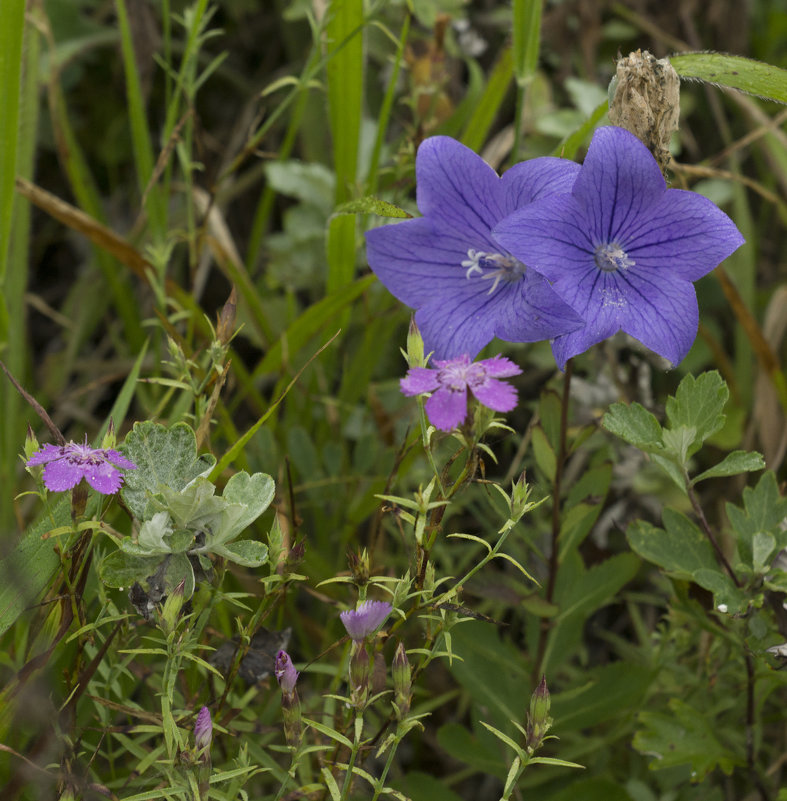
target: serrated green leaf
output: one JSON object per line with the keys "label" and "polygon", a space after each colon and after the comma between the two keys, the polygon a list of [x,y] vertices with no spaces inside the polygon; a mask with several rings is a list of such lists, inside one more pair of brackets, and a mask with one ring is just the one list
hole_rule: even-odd
{"label": "serrated green leaf", "polygon": [[787,514],[787,499],[780,496],[775,476],[770,470],[762,475],[755,488],[745,488],[743,492],[743,509],[730,503],[726,504],[726,512],[737,538],[738,551],[741,562],[754,569],[753,550],[753,538],[760,532],[769,532],[774,538],[776,551],[787,547],[787,533],[782,526]]}
{"label": "serrated green leaf", "polygon": [[690,484],[694,485],[709,478],[727,476],[764,469],[766,465],[763,458],[759,453],[737,450],[730,453],[718,464],[695,477]]}
{"label": "serrated green leaf", "polygon": [[602,427],[633,445],[648,452],[657,452],[662,450],[662,428],[655,416],[638,403],[634,402],[630,404],[616,403],[611,405],[609,410],[602,419]]}
{"label": "serrated green leaf", "polygon": [[704,568],[716,571],[718,567],[713,549],[701,531],[688,518],[673,510],[666,508],[663,513],[664,530],[642,520],[637,520],[628,527],[626,534],[630,547],[644,559],[658,565],[668,571],[689,578],[696,571]]}
{"label": "serrated green leaf", "polygon": [[632,744],[639,752],[657,758],[649,765],[653,769],[663,769],[683,765],[691,765],[692,781],[699,782],[718,766],[728,776],[735,766],[742,763],[741,759],[718,740],[713,727],[699,710],[693,708],[678,698],[672,698],[669,702],[671,714],[647,711],[641,712],[638,717],[642,729],[635,734]]}
{"label": "serrated green leaf", "polygon": [[674,429],[670,429],[664,430],[662,436],[665,449],[665,457],[673,460],[680,466],[686,467],[688,462],[688,456],[689,450],[694,442],[696,437],[696,429],[693,427],[687,427],[682,425]]}
{"label": "serrated green leaf", "polygon": [[342,204],[336,208],[334,214],[361,214],[371,213],[381,217],[396,218],[413,218],[410,213],[391,203],[372,196],[366,196]]}
{"label": "serrated green leaf", "polygon": [[749,595],[745,594],[736,586],[727,573],[723,572],[720,567],[700,568],[692,573],[692,578],[694,582],[713,593],[714,599],[714,604],[716,608],[722,607],[729,614],[733,615],[743,613],[748,607],[751,599]]}
{"label": "serrated green leaf", "polygon": [[205,475],[201,475],[179,490],[168,487],[162,487],[160,491],[162,509],[170,514],[178,528],[186,528],[197,529],[202,527],[219,516],[226,505],[225,501],[215,495],[215,486]]}
{"label": "serrated green leaf", "polygon": [[237,564],[248,567],[259,567],[267,561],[268,553],[268,549],[266,545],[256,540],[243,540],[237,542],[214,546],[212,552],[229,560]]}
{"label": "serrated green leaf", "polygon": [[782,103],[787,103],[787,71],[773,65],[742,57],[719,53],[695,52],[675,55],[670,57],[670,63],[683,79],[697,79],[721,86],[737,89],[746,93],[773,100]]}
{"label": "serrated green leaf", "polygon": [[267,509],[274,497],[275,487],[274,481],[269,475],[261,473],[250,475],[242,470],[230,478],[221,497],[225,504],[220,516],[206,543],[206,551],[218,544],[225,544],[239,535]]}
{"label": "serrated green leaf", "polygon": [[124,484],[121,494],[126,505],[139,520],[148,520],[161,509],[161,503],[154,499],[163,486],[177,492],[199,476],[208,474],[215,463],[215,458],[210,454],[197,455],[196,438],[192,429],[184,423],[178,423],[170,428],[148,421],[136,423],[119,450],[138,466],[136,470],[126,472]]}
{"label": "serrated green leaf", "polygon": [[696,378],[689,373],[681,380],[674,397],[668,397],[666,404],[666,413],[670,426],[673,431],[683,426],[696,432],[693,446],[688,449],[688,456],[692,455],[707,438],[722,428],[725,421],[723,410],[729,396],[729,389],[717,371],[708,371]]}
{"label": "serrated green leaf", "polygon": [[687,493],[685,475],[681,468],[673,461],[669,458],[655,453],[650,455],[653,463],[660,467],[675,484],[685,493]]}

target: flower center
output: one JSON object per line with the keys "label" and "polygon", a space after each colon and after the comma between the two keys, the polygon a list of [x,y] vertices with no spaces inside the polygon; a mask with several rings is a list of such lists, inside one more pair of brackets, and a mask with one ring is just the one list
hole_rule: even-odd
{"label": "flower center", "polygon": [[468,259],[462,261],[461,266],[466,269],[466,278],[469,279],[475,273],[479,273],[482,280],[493,279],[493,284],[489,291],[490,295],[494,292],[501,280],[511,283],[518,281],[526,271],[526,266],[510,254],[506,253],[490,253],[469,249],[467,253]]}
{"label": "flower center", "polygon": [[483,382],[486,376],[485,368],[480,363],[464,364],[459,364],[449,365],[443,368],[439,377],[440,384],[451,391],[460,392],[465,391],[467,387],[474,387]]}
{"label": "flower center", "polygon": [[626,269],[635,265],[635,261],[628,256],[621,246],[614,242],[610,243],[602,243],[596,247],[594,256],[595,262],[597,267],[604,272],[614,272],[620,269]]}

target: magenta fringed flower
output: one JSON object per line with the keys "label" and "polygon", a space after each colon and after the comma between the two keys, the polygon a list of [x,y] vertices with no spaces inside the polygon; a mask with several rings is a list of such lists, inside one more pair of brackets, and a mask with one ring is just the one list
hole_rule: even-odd
{"label": "magenta fringed flower", "polygon": [[70,442],[65,445],[59,446],[47,444],[27,461],[27,466],[44,465],[43,480],[47,489],[51,491],[64,491],[72,489],[84,478],[92,488],[103,494],[114,494],[119,490],[123,482],[122,469],[136,469],[136,465],[114,449],[95,449],[86,444]]}
{"label": "magenta fringed flower", "polygon": [[511,377],[522,373],[521,369],[508,359],[500,356],[471,363],[470,357],[466,354],[455,359],[434,361],[435,368],[413,367],[400,383],[403,394],[410,396],[432,393],[425,405],[425,411],[431,423],[440,430],[448,431],[464,422],[467,415],[467,395],[469,390],[480,403],[495,411],[504,412],[511,411],[517,404],[517,393],[513,387],[496,379]]}

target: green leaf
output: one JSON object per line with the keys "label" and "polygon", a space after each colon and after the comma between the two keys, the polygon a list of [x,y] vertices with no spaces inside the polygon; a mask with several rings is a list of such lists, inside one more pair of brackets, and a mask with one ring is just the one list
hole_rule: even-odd
{"label": "green leaf", "polygon": [[157,567],[162,561],[162,556],[148,556],[132,555],[121,550],[117,550],[105,556],[99,564],[98,571],[101,581],[107,586],[119,589],[128,588],[136,582],[144,582],[147,578],[155,573]]}
{"label": "green leaf", "polygon": [[181,489],[177,490],[170,487],[161,487],[160,494],[162,501],[161,507],[171,515],[177,527],[197,529],[216,519],[222,512],[226,505],[225,501],[215,495],[215,486],[205,475],[201,475]]}
{"label": "green leaf", "polygon": [[214,546],[213,545],[212,552],[224,557],[229,560],[237,564],[248,567],[259,567],[267,561],[268,555],[268,549],[266,545],[256,540],[243,540],[237,542]]}
{"label": "green leaf", "polygon": [[26,607],[38,601],[55,575],[60,565],[60,561],[54,548],[58,540],[41,539],[50,530],[70,525],[71,521],[70,493],[63,495],[55,501],[51,510],[31,526],[24,537],[0,563],[0,634],[4,633],[16,620]]}
{"label": "green leaf", "polygon": [[267,509],[274,497],[275,485],[273,480],[268,474],[256,473],[250,476],[243,470],[230,478],[226,485],[221,499],[226,503],[219,520],[208,539],[213,545],[226,543],[239,535]]}
{"label": "green leaf", "polygon": [[706,439],[723,427],[725,420],[723,410],[729,395],[728,387],[716,370],[702,373],[697,379],[689,373],[681,380],[674,397],[668,397],[666,404],[666,413],[671,429],[676,430],[682,426],[696,431],[693,448],[688,449],[688,456],[692,455]]}
{"label": "green leaf", "polygon": [[346,214],[371,213],[382,217],[397,218],[412,218],[412,215],[406,211],[391,203],[372,196],[366,196],[361,198],[346,202],[337,207],[334,214]]}
{"label": "green leaf", "polygon": [[787,532],[781,526],[787,515],[787,498],[781,498],[774,473],[767,471],[754,488],[745,488],[743,492],[743,509],[730,503],[726,504],[726,512],[737,538],[739,557],[744,564],[754,569],[754,538],[761,532],[766,532],[774,537],[776,551],[787,547]]}
{"label": "green leaf", "polygon": [[673,430],[669,429],[663,431],[663,441],[665,449],[665,456],[674,460],[677,464],[685,469],[687,468],[689,450],[696,437],[696,430],[692,427],[687,427],[682,425]]}
{"label": "green leaf", "polygon": [[551,483],[554,482],[557,462],[555,453],[550,444],[545,433],[539,425],[532,429],[532,446],[535,459],[538,466]]}
{"label": "green leaf", "polygon": [[513,0],[513,67],[517,82],[521,86],[526,85],[531,79],[537,68],[540,46],[541,21],[543,0]]}
{"label": "green leaf", "polygon": [[764,469],[766,465],[763,458],[759,453],[737,450],[728,454],[721,462],[697,476],[690,482],[693,485],[709,478],[727,476]]}
{"label": "green leaf", "polygon": [[506,47],[502,51],[489,77],[487,84],[481,97],[475,106],[474,110],[461,138],[461,142],[474,151],[479,151],[485,142],[507,93],[513,77],[513,56],[511,47]]}
{"label": "green leaf", "polygon": [[713,549],[698,527],[683,515],[669,508],[664,508],[663,519],[666,530],[658,528],[643,520],[637,520],[628,527],[626,534],[630,547],[644,559],[658,565],[668,571],[689,578],[695,571],[705,568],[718,572],[718,565]]}
{"label": "green leaf", "polygon": [[195,433],[186,423],[179,423],[169,428],[153,422],[136,422],[121,448],[123,454],[137,465],[136,470],[126,472],[124,485],[121,493],[124,501],[137,519],[148,520],[161,509],[161,503],[153,499],[164,486],[178,492],[198,476],[208,474],[215,462],[215,458],[210,454],[197,455]]}
{"label": "green leaf", "polygon": [[655,416],[644,408],[641,404],[635,402],[629,405],[621,403],[612,404],[602,420],[602,426],[607,430],[623,439],[636,447],[649,452],[662,451],[662,428]]}
{"label": "green leaf", "polygon": [[734,767],[742,763],[735,753],[726,747],[717,739],[714,727],[699,710],[693,708],[678,698],[672,698],[669,702],[671,714],[647,711],[640,712],[638,719],[643,728],[634,735],[633,746],[641,753],[655,757],[649,766],[656,771],[681,765],[690,765],[694,782],[702,781],[717,765],[725,774],[731,774]]}
{"label": "green leaf", "polygon": [[714,606],[724,608],[728,614],[735,615],[745,612],[751,600],[750,595],[743,593],[734,583],[728,574],[717,567],[712,568],[701,568],[692,572],[692,578],[695,583],[713,593],[714,599]]}
{"label": "green leaf", "polygon": [[787,103],[787,71],[769,64],[738,56],[734,56],[721,53],[693,52],[680,54],[670,57],[670,63],[683,79],[697,79],[717,85],[737,89],[744,92],[783,103]]}
{"label": "green leaf", "polygon": [[477,771],[501,777],[505,776],[506,766],[499,753],[489,749],[486,744],[473,734],[466,725],[450,722],[441,726],[437,732],[437,741],[441,748],[457,760],[465,763]]}
{"label": "green leaf", "polygon": [[550,712],[554,721],[552,730],[559,735],[563,733],[589,727],[596,727],[606,721],[619,716],[626,716],[639,707],[656,675],[656,671],[636,664],[618,662],[597,669],[591,673],[589,682],[580,689],[573,688],[563,693],[552,694]]}

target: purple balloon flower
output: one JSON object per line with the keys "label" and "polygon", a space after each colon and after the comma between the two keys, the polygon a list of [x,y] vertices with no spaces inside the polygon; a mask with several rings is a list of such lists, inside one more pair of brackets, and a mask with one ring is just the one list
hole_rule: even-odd
{"label": "purple balloon flower", "polygon": [[449,137],[435,136],[422,142],[416,158],[417,202],[423,217],[367,231],[367,255],[371,268],[394,296],[417,311],[415,317],[428,351],[440,360],[468,354],[473,357],[494,337],[516,342],[535,342],[566,333],[582,325],[581,318],[553,292],[546,280],[526,268],[521,259],[528,261],[528,255],[515,257],[492,240],[491,229],[510,213],[536,199],[570,190],[580,168],[572,162],[555,158],[537,158],[514,166],[501,177],[474,152]]}
{"label": "purple balloon flower", "polygon": [[356,610],[350,610],[340,613],[340,618],[349,636],[356,641],[361,641],[374,632],[385,620],[392,611],[391,603],[380,601],[362,601]]}
{"label": "purple balloon flower", "polygon": [[561,370],[568,360],[621,329],[676,365],[686,356],[697,334],[698,308],[693,282],[706,275],[745,241],[733,222],[708,199],[691,191],[668,189],[654,156],[636,136],[621,128],[607,127],[596,130],[583,166],[570,194],[542,198],[510,215],[495,228],[494,239],[547,278],[553,289],[587,321],[584,327],[554,339],[553,353]]}
{"label": "purple balloon flower", "polygon": [[123,477],[119,469],[136,469],[136,465],[114,449],[94,449],[87,445],[70,442],[62,446],[47,444],[27,461],[28,466],[44,464],[43,481],[49,491],[65,491],[73,488],[84,478],[97,491],[104,494],[114,494],[119,490],[123,482]]}
{"label": "purple balloon flower", "polygon": [[431,423],[440,430],[448,431],[462,423],[467,415],[467,394],[469,390],[480,403],[495,411],[506,412],[513,409],[517,402],[517,393],[513,387],[496,379],[514,376],[522,373],[521,369],[507,358],[499,356],[472,363],[469,356],[465,354],[455,359],[434,361],[435,368],[413,367],[399,384],[406,397],[431,392],[431,397],[426,401],[425,410]]}
{"label": "purple balloon flower", "polygon": [[294,691],[299,673],[295,668],[287,652],[279,649],[275,661],[274,673],[283,693],[290,696]]}

